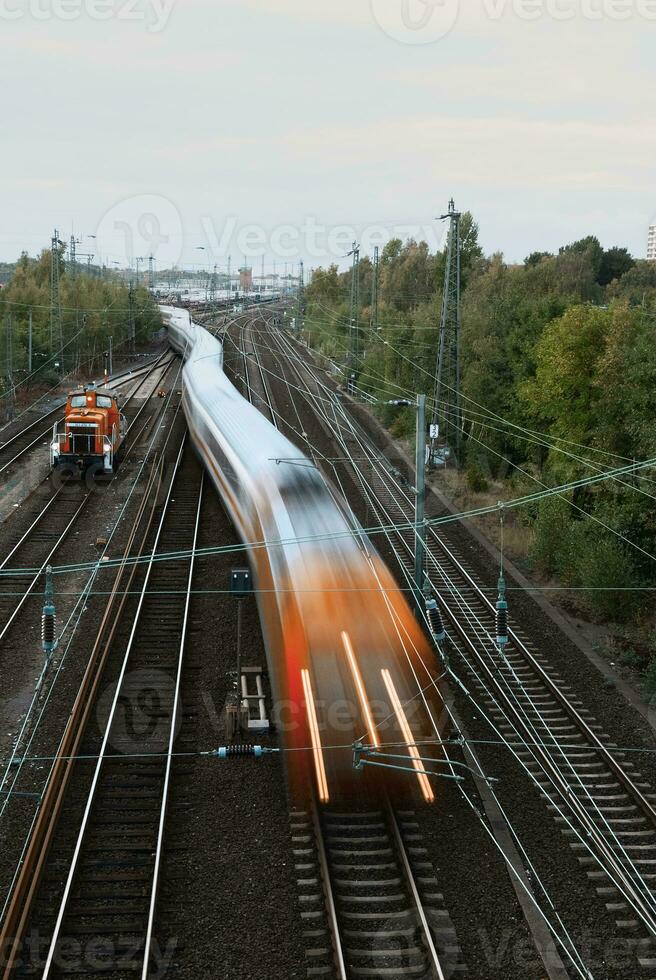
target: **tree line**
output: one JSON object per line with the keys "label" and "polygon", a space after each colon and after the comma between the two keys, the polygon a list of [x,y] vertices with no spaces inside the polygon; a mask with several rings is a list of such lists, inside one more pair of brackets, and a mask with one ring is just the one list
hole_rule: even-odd
{"label": "tree line", "polygon": [[[593,235],[562,247],[557,253],[534,252],[520,264],[507,263],[501,253],[484,256],[478,242],[478,228],[470,213],[462,217],[462,267],[461,386],[465,435],[464,477],[471,491],[483,493],[501,483],[508,496],[559,485],[656,456],[656,263],[634,259],[624,247],[605,249]],[[651,470],[548,498],[525,512],[521,519],[530,531],[531,546],[528,561],[536,573],[568,590],[569,605],[593,617],[617,624],[616,633],[626,659],[650,671],[650,690],[656,691],[656,667],[651,590],[656,584],[656,475]],[[359,280],[357,385],[384,402],[416,392],[433,393],[446,253],[431,253],[425,242],[392,240],[382,250],[379,268],[377,318],[372,303],[373,265],[367,257],[360,262]],[[314,347],[338,364],[346,364],[351,328],[352,275],[333,266],[317,269],[305,291],[305,326]],[[396,436],[411,438],[414,428],[413,411],[383,404],[376,410]]]}
{"label": "tree line", "polygon": [[[53,302],[52,282],[53,258],[51,250],[44,250],[36,259],[22,254],[7,285],[0,290],[0,367],[2,391],[5,396],[18,384],[25,390],[41,385],[54,385],[63,376],[102,369],[104,353],[111,343],[116,352],[126,352],[144,343],[162,325],[158,307],[148,290],[143,285],[132,287],[112,272],[101,276],[91,274],[82,266],[73,266],[63,258],[63,248],[55,257],[59,281],[58,298]],[[30,365],[30,334],[31,338],[31,370]]]}

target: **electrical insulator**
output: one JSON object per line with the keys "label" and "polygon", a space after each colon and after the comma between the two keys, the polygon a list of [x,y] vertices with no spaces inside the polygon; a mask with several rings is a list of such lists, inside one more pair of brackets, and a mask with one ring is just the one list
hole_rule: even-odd
{"label": "electrical insulator", "polygon": [[440,643],[445,640],[446,634],[440,609],[437,601],[434,597],[426,599],[426,608],[431,628],[432,635],[436,643]]}
{"label": "electrical insulator", "polygon": [[56,645],[55,640],[56,612],[53,595],[54,593],[52,581],[52,569],[50,565],[46,570],[46,578],[45,601],[42,612],[42,647],[46,657],[50,657]]}
{"label": "electrical insulator", "polygon": [[42,615],[42,643],[43,649],[46,654],[50,654],[54,650],[55,642],[55,627],[56,623],[55,608],[53,605],[44,605]]}
{"label": "electrical insulator", "polygon": [[499,579],[498,587],[499,593],[496,608],[496,620],[497,644],[502,647],[508,643],[508,605],[505,596],[505,581],[503,575]]}
{"label": "electrical insulator", "polygon": [[260,758],[264,751],[261,746],[246,744],[236,744],[222,747],[215,752],[218,758],[223,760],[232,758],[243,757],[251,757]]}

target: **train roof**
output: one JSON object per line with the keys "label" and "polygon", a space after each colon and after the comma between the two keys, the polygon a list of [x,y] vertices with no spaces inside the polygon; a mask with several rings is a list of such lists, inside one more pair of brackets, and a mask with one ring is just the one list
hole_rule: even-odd
{"label": "train roof", "polygon": [[103,386],[92,386],[90,385],[85,387],[83,386],[69,391],[68,396],[69,397],[77,395],[85,395],[91,393],[97,393],[109,396],[115,398],[117,397],[116,393],[113,389]]}

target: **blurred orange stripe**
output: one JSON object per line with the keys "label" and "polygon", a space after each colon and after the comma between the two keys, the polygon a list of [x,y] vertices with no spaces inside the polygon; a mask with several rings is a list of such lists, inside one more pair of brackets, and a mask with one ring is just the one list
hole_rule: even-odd
{"label": "blurred orange stripe", "polygon": [[341,635],[343,644],[348,658],[363,713],[365,717],[371,741],[374,747],[379,748],[379,743],[374,722],[360,670],[355,656],[349,635],[346,631],[342,631]]}
{"label": "blurred orange stripe", "polygon": [[320,799],[324,804],[329,798],[328,788],[316,710],[308,669],[302,669],[301,673],[304,690],[312,744]]}
{"label": "blurred orange stripe", "polygon": [[435,799],[431,784],[426,774],[417,749],[407,718],[388,669],[382,669],[381,673],[406,743],[415,769],[417,773],[422,792],[426,802],[432,803]]}

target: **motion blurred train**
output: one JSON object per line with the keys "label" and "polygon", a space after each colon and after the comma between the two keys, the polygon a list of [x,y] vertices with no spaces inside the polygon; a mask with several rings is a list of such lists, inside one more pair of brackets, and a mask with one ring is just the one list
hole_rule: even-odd
{"label": "motion blurred train", "polygon": [[[437,660],[393,577],[342,501],[311,462],[235,389],[224,373],[222,344],[181,309],[162,307],[172,345],[183,357],[183,405],[191,436],[248,551],[265,640],[278,731],[283,735],[292,793],[301,792],[313,783],[318,800],[325,803],[379,792],[433,802],[439,789],[427,775],[422,757],[441,759],[439,748],[421,745],[444,729]],[[382,754],[365,756],[365,766],[355,770],[353,746],[358,742]]]}

